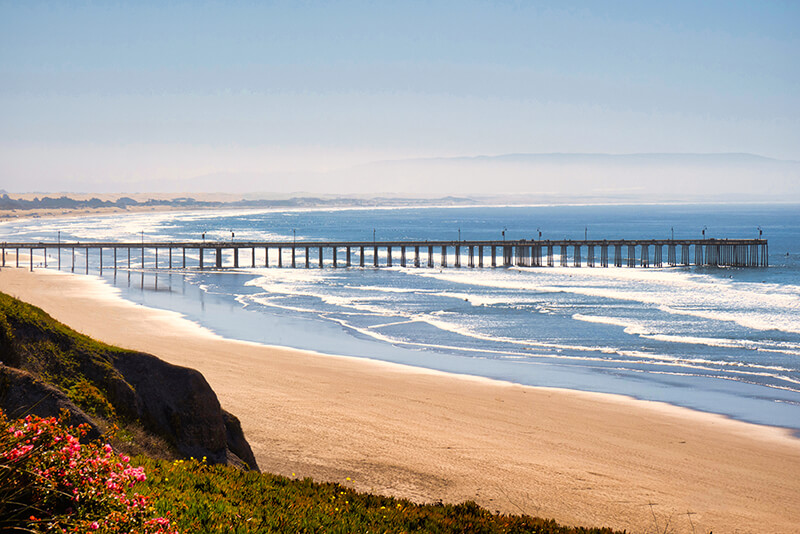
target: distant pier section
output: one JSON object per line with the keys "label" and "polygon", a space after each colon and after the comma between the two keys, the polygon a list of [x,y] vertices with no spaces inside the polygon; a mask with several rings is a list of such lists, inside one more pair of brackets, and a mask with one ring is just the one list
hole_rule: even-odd
{"label": "distant pier section", "polygon": [[410,267],[420,268],[547,267],[633,267],[693,266],[768,267],[768,243],[766,239],[702,239],[698,240],[664,239],[641,240],[521,240],[495,241],[491,240],[437,241],[324,241],[239,242],[235,241],[165,242],[152,241],[79,243],[75,242],[1,243],[3,268],[7,265],[7,257],[12,251],[16,268],[26,259],[31,271],[35,266],[52,267],[89,272],[90,261],[102,271],[106,269],[210,269],[271,267],[284,268]]}

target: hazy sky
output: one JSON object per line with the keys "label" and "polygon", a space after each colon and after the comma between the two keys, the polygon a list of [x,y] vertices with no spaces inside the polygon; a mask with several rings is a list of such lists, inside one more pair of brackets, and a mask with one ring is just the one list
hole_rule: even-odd
{"label": "hazy sky", "polygon": [[0,0],[0,187],[11,191],[77,189],[76,184],[134,184],[142,181],[184,179],[218,173],[265,173],[332,170],[375,160],[415,157],[518,153],[748,152],[781,159],[800,159],[800,3],[773,1],[570,2],[445,2],[5,2]]}

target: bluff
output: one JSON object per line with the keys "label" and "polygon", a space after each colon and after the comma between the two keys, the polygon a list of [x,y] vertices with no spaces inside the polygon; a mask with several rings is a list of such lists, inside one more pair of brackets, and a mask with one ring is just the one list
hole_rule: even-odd
{"label": "bluff", "polygon": [[199,371],[170,364],[148,354],[118,348],[95,341],[56,321],[40,309],[0,292],[0,407],[12,418],[30,413],[42,416],[58,415],[61,409],[69,410],[73,423],[88,422],[96,436],[114,426],[119,428],[115,446],[161,458],[172,458],[182,456],[205,457],[209,463],[231,464],[254,470],[258,469],[254,456],[236,417],[222,409],[216,395]]}

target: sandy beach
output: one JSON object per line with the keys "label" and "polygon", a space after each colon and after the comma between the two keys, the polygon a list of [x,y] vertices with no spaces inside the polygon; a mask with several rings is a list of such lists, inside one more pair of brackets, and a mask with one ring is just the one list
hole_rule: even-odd
{"label": "sandy beach", "polygon": [[238,416],[262,470],[323,481],[337,481],[359,489],[424,501],[458,502],[472,499],[491,510],[539,515],[570,524],[624,528],[631,532],[797,532],[800,524],[800,441],[785,430],[753,425],[677,407],[618,396],[522,386],[343,356],[331,356],[223,339],[172,312],[153,310],[124,301],[96,278],[4,267],[0,272],[0,290],[35,305],[84,334],[115,345],[152,353],[167,361],[200,370],[217,393],[224,408]]}

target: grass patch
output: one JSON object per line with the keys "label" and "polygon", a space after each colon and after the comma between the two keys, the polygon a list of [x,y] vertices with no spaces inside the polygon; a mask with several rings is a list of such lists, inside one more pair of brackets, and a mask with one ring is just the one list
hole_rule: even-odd
{"label": "grass patch", "polygon": [[76,404],[89,413],[110,420],[116,420],[116,412],[113,406],[106,397],[103,392],[92,383],[84,378],[75,381],[75,384],[67,390],[68,397]]}

